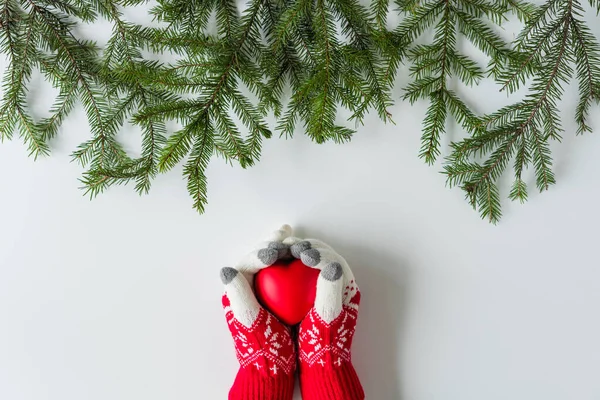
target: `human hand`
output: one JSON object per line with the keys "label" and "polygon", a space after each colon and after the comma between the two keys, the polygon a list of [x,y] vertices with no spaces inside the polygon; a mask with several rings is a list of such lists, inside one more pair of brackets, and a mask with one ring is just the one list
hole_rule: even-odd
{"label": "human hand", "polygon": [[316,297],[314,306],[299,325],[298,346],[300,365],[300,384],[303,400],[364,400],[365,394],[351,361],[351,347],[356,325],[361,294],[347,262],[328,245],[318,240],[311,240],[292,242],[290,250],[293,257],[301,259],[305,265],[321,270],[317,283]]}
{"label": "human hand", "polygon": [[280,259],[290,257],[290,245],[282,242],[291,235],[291,229],[287,224],[270,236],[267,241],[260,244],[234,268],[226,267],[221,270],[221,279],[225,286],[225,293],[222,300],[229,329],[233,337],[240,368],[229,394],[229,400],[291,400],[293,395],[296,360],[296,352],[289,328],[259,305],[252,289],[254,276],[257,272]]}

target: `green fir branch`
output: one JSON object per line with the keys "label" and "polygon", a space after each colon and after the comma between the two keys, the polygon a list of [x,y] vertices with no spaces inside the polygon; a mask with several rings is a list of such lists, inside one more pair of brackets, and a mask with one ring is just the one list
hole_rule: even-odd
{"label": "green fir branch", "polygon": [[[506,168],[510,159],[514,159],[513,167],[515,179],[509,195],[509,199],[523,201],[527,200],[527,191],[523,173],[528,166],[532,165],[538,191],[546,191],[556,182],[552,167],[552,156],[549,145],[549,140],[560,140],[563,129],[560,121],[558,104],[564,92],[563,86],[574,78],[579,81],[580,100],[575,114],[581,133],[588,129],[586,122],[591,102],[598,101],[597,84],[600,74],[597,64],[599,47],[596,38],[590,34],[581,19],[583,9],[578,1],[573,0],[564,2],[554,1],[547,2],[528,23],[514,45],[523,51],[525,62],[518,64],[505,64],[503,88],[508,88],[512,91],[518,90],[528,76],[534,76],[526,99],[480,119],[486,129],[486,133],[478,133],[453,145],[453,152],[447,159],[448,163],[444,169],[450,186],[460,185],[474,201],[474,206],[479,209],[481,215],[496,224],[502,213],[496,196],[487,196],[488,193],[498,194],[498,180]],[[469,175],[462,173],[461,164],[470,163],[476,172]],[[482,164],[468,161],[475,157],[487,158]],[[539,66],[530,70],[528,64],[533,59]]]}
{"label": "green fir branch", "polygon": [[[87,115],[89,135],[72,154],[85,169],[82,179],[84,192],[94,197],[113,185],[132,184],[139,194],[148,192],[155,177],[181,163],[195,210],[203,213],[207,204],[207,167],[213,155],[246,169],[261,158],[263,141],[273,135],[265,117],[272,113],[276,120],[274,131],[289,138],[300,129],[316,143],[349,141],[372,111],[384,122],[392,122],[393,91],[402,63],[408,64],[410,79],[401,97],[411,103],[427,101],[419,155],[430,165],[445,155],[444,171],[449,186],[461,187],[468,202],[487,220],[495,224],[502,216],[499,182],[509,168],[515,173],[508,197],[523,202],[528,199],[528,174],[533,174],[538,191],[548,190],[555,182],[549,141],[560,141],[566,134],[561,102],[566,84],[577,80],[579,98],[573,110],[578,135],[593,130],[589,118],[600,98],[600,47],[587,14],[600,12],[600,1],[547,0],[537,6],[522,0],[394,0],[373,0],[368,4],[355,0],[248,0],[244,5],[230,0],[191,1],[185,0],[160,0],[148,11],[156,22],[146,27],[126,20],[125,8],[147,6],[146,0],[5,0],[0,6],[0,49],[8,58],[2,81],[3,94],[0,103],[0,140],[11,139],[17,132],[34,158],[50,153],[50,142],[79,103]],[[498,91],[510,95],[528,87],[527,95],[488,115],[477,115],[456,85],[475,86],[486,78],[498,82]],[[38,73],[58,91],[47,116],[33,115],[28,103],[29,87]],[[78,36],[80,23],[95,23],[100,17],[113,25],[109,40],[103,48]],[[116,136],[127,124],[133,124],[141,136],[141,148],[128,154]],[[513,15],[523,22],[523,28],[512,43],[505,43],[497,29]],[[443,148],[443,135],[452,120],[462,129],[464,138]],[[483,66],[461,50],[460,41],[468,41],[488,58]],[[388,14],[393,7],[402,15],[397,26],[389,27]],[[167,121],[175,121],[180,127],[173,132],[167,132]],[[348,121],[342,121],[340,108],[348,112]]]}
{"label": "green fir branch", "polygon": [[[500,65],[504,65],[511,56],[508,45],[490,28],[490,24],[499,24],[503,21],[506,10],[484,1],[442,0],[424,1],[408,9],[408,15],[395,31],[399,41],[409,46],[406,57],[412,63],[410,71],[414,80],[406,87],[404,98],[414,104],[421,99],[428,100],[430,104],[424,120],[420,156],[429,164],[435,163],[441,153],[441,136],[445,133],[447,116],[452,115],[470,133],[480,131],[479,121],[464,101],[460,100],[448,86],[455,78],[469,86],[476,84],[484,77],[484,72],[476,62],[457,50],[456,44],[459,37],[470,41],[490,58],[489,74],[495,76]],[[411,45],[428,29],[436,30],[431,44]]]}

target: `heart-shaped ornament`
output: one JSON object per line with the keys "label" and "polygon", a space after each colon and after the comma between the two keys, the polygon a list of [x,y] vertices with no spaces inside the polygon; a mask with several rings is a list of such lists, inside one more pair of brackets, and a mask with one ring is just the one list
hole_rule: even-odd
{"label": "heart-shaped ornament", "polygon": [[254,284],[256,296],[260,303],[284,323],[288,325],[295,325],[300,323],[314,305],[317,279],[320,271],[303,264],[301,260],[296,259],[290,262],[280,261],[258,272],[255,276]]}

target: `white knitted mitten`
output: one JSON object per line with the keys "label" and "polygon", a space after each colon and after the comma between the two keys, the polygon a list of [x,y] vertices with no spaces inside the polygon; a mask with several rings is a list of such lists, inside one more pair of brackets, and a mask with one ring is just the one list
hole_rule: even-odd
{"label": "white knitted mitten", "polygon": [[222,300],[229,329],[233,338],[240,367],[237,376],[229,394],[229,400],[291,400],[293,395],[296,355],[295,346],[292,339],[290,329],[259,305],[252,288],[254,275],[260,270],[275,263],[279,259],[290,256],[289,244],[284,244],[283,240],[291,236],[291,228],[285,225],[270,236],[267,241],[260,244],[234,268],[226,267],[221,270],[221,279],[225,286],[225,293]]}
{"label": "white knitted mitten", "polygon": [[300,324],[298,339],[300,366],[300,384],[303,400],[362,400],[366,397],[351,360],[351,347],[357,321],[358,311],[361,295],[352,272],[347,262],[328,245],[318,240],[311,239],[292,244],[291,252],[294,257],[301,259],[305,265],[321,270],[317,283],[316,297],[314,306]]}

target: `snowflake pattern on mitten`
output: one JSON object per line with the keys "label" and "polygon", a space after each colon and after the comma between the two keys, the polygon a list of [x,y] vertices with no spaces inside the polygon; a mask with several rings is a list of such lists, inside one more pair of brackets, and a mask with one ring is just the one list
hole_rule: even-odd
{"label": "snowflake pattern on mitten", "polygon": [[344,306],[341,315],[330,323],[325,322],[318,314],[314,308],[310,311],[308,315],[301,323],[299,329],[299,357],[301,362],[306,364],[307,367],[341,367],[343,363],[351,363],[351,347],[356,327],[358,311],[358,306],[360,302],[360,292],[356,290],[353,297],[348,304]]}
{"label": "snowflake pattern on mitten", "polygon": [[238,360],[242,368],[251,368],[264,375],[274,376],[283,373],[290,376],[294,371],[296,363],[295,358],[295,351],[289,328],[285,326],[263,309],[260,310],[255,321],[250,327],[246,327],[235,318],[231,310],[228,297],[224,294],[223,303],[229,328],[233,337]]}

